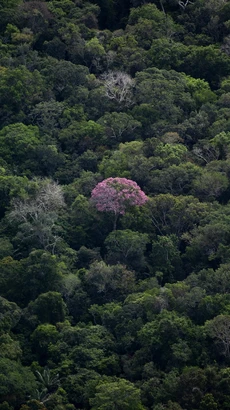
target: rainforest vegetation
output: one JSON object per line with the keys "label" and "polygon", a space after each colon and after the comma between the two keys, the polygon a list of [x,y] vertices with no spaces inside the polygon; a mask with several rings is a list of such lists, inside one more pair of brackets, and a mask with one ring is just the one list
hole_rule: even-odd
{"label": "rainforest vegetation", "polygon": [[230,406],[230,2],[226,0],[46,0],[0,0],[0,410],[229,410]]}

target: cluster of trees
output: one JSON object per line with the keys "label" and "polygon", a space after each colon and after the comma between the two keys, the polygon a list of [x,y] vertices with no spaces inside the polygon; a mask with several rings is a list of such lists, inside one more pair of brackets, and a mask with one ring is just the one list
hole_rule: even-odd
{"label": "cluster of trees", "polygon": [[230,3],[226,0],[197,0],[189,1],[167,0],[96,0],[92,1],[76,0],[0,0],[0,410],[228,410],[230,406],[230,110]]}

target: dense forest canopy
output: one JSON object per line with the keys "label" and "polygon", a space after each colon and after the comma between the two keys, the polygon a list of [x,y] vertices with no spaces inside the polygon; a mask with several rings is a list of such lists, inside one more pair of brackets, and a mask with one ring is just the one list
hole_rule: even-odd
{"label": "dense forest canopy", "polygon": [[0,0],[0,410],[230,410],[230,399],[230,2],[226,0],[49,0]]}

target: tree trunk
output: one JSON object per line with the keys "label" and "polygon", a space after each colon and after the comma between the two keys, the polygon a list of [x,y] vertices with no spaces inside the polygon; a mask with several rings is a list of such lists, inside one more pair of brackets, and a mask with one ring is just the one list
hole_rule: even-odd
{"label": "tree trunk", "polygon": [[120,215],[115,213],[114,223],[113,226],[113,230],[116,231],[118,218],[119,216]]}

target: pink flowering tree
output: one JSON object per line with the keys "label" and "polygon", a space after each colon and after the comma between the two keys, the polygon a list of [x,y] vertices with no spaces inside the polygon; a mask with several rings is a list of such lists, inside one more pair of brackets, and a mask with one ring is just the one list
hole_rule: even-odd
{"label": "pink flowering tree", "polygon": [[105,212],[110,212],[114,213],[114,230],[116,230],[116,226],[119,215],[124,215],[128,207],[137,205],[138,206],[144,205],[148,198],[138,185],[134,181],[124,178],[120,178],[118,177],[114,178],[110,177],[97,184],[93,190],[91,194],[91,200],[95,205],[98,211]]}

